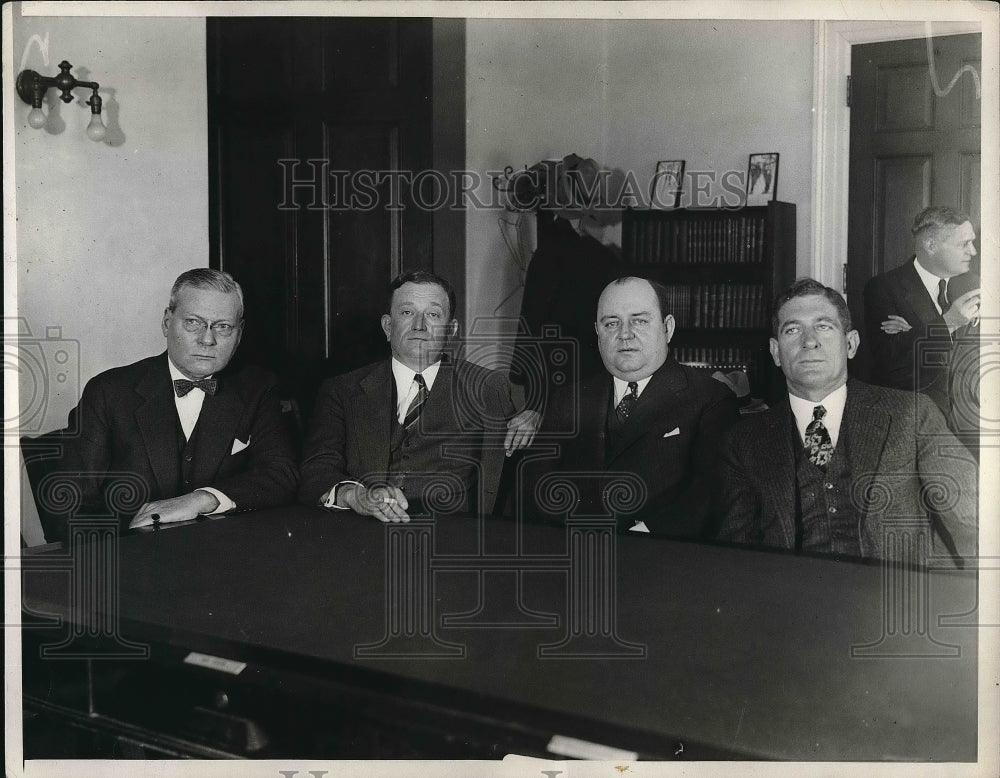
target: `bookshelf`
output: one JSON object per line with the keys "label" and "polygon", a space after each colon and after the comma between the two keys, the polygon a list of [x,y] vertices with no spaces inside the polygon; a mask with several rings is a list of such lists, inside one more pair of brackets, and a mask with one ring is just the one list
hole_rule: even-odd
{"label": "bookshelf", "polygon": [[728,209],[627,210],[623,217],[622,248],[627,273],[656,280],[667,287],[676,324],[671,347],[679,362],[709,370],[742,368],[748,373],[753,396],[773,400],[783,392],[783,382],[769,355],[770,306],[776,294],[795,279],[795,204],[775,201],[767,205]]}

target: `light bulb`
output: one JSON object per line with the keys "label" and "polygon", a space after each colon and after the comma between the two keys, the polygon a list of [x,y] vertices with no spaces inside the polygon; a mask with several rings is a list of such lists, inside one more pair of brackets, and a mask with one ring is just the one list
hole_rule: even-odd
{"label": "light bulb", "polygon": [[106,135],[106,129],[101,119],[101,114],[93,113],[89,124],[86,131],[87,136],[93,141],[97,142],[103,140]]}
{"label": "light bulb", "polygon": [[46,116],[40,107],[33,107],[27,117],[28,125],[34,129],[40,129],[46,124]]}

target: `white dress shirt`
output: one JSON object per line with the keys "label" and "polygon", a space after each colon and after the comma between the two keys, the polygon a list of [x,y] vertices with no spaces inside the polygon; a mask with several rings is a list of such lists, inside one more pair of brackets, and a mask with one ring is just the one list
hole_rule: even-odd
{"label": "white dress shirt", "polygon": [[[417,387],[413,380],[417,372],[402,364],[394,356],[391,360],[391,367],[396,386],[397,408],[397,420],[402,424],[411,403],[417,393]],[[440,360],[422,370],[421,374],[429,395],[441,364]]]}
{"label": "white dress shirt", "polygon": [[[396,388],[397,406],[397,419],[401,425],[404,420],[409,406],[418,391],[414,381],[415,371],[403,364],[394,357],[391,360],[391,368]],[[363,486],[361,482],[350,480],[344,480],[336,484],[320,498],[321,504],[327,508],[339,510],[349,510],[346,506],[338,505],[336,501],[339,487],[351,484]],[[441,364],[440,360],[421,371],[425,385],[429,395]]]}
{"label": "white dress shirt", "polygon": [[[614,406],[617,407],[624,395],[629,392],[628,387],[628,382],[617,377],[613,377],[614,387]],[[649,376],[636,382],[638,386],[637,396],[640,396],[651,379],[652,376]]]}
{"label": "white dress shirt", "polygon": [[819,401],[806,400],[789,393],[789,399],[792,411],[795,418],[800,440],[805,444],[805,432],[807,427],[813,420],[814,408],[818,405],[823,405],[827,412],[822,421],[829,433],[832,445],[836,448],[837,443],[847,397],[847,388],[846,383]]}
{"label": "white dress shirt", "polygon": [[919,261],[915,258],[913,262],[914,266],[923,285],[927,291],[936,309],[942,314],[944,312],[938,303],[939,283],[942,279],[946,281],[946,295],[948,279],[943,279],[927,270],[921,265]]}
{"label": "white dress shirt", "polygon": [[[183,397],[179,397],[174,391],[173,396],[178,415],[186,440],[189,440],[197,422],[205,399],[205,394],[202,389],[195,387]],[[219,505],[212,514],[226,513],[237,506],[230,498],[218,490],[211,487],[198,487],[197,489],[208,492],[217,498]],[[168,356],[168,363],[171,379],[171,389],[173,381],[187,378],[173,363]]]}

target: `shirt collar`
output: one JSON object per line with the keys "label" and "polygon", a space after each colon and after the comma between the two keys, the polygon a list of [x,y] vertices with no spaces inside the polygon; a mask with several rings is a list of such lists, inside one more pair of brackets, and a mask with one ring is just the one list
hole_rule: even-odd
{"label": "shirt collar", "polygon": [[917,273],[922,283],[937,308],[938,306],[939,281],[945,280],[947,285],[947,279],[943,279],[935,275],[922,266],[916,257],[913,262]]}
{"label": "shirt collar", "polygon": [[[397,397],[403,398],[407,393],[417,372],[402,363],[394,357],[391,358],[391,368],[396,385],[397,393]],[[442,362],[439,360],[424,369],[421,373],[428,391],[430,393]]]}
{"label": "shirt collar", "polygon": [[[614,401],[616,406],[620,402],[622,398],[628,391],[628,382],[616,376],[612,376],[614,383]],[[638,386],[638,396],[640,396],[653,376],[651,375],[636,382]]]}
{"label": "shirt collar", "polygon": [[818,401],[813,401],[802,398],[789,393],[789,400],[801,440],[804,441],[806,428],[813,419],[814,408],[818,405],[823,405],[826,411],[823,422],[830,435],[832,444],[836,446],[847,397],[847,387],[845,383],[822,399]]}
{"label": "shirt collar", "polygon": [[[180,380],[190,380],[176,366],[168,355],[168,367],[171,379],[171,381]],[[206,378],[212,378],[212,375],[203,377]]]}

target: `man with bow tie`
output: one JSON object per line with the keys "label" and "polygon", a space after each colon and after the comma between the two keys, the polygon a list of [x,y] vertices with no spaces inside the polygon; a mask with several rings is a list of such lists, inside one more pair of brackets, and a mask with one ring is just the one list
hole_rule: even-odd
{"label": "man with bow tie", "polygon": [[800,279],[775,300],[770,353],[786,377],[788,400],[735,426],[725,446],[718,507],[721,517],[720,540],[862,558],[889,558],[919,563],[931,555],[961,561],[975,556],[977,541],[977,465],[949,430],[939,408],[923,394],[873,386],[848,378],[848,361],[857,353],[859,338],[842,295],[811,279]]}
{"label": "man with bow tie", "polygon": [[391,349],[391,358],[330,379],[322,384],[304,444],[299,501],[333,511],[348,510],[386,522],[403,522],[420,513],[491,513],[505,454],[530,444],[539,420],[537,412],[526,410],[516,415],[507,378],[503,374],[452,356],[448,343],[457,333],[454,290],[444,278],[425,271],[411,271],[396,278],[389,287],[388,311],[380,322]]}
{"label": "man with bow tie", "polygon": [[243,298],[241,286],[226,272],[199,267],[179,275],[173,286],[162,320],[162,332],[167,341],[166,353],[104,372],[87,383],[77,408],[71,414],[70,428],[79,427],[79,435],[69,448],[76,469],[85,475],[83,505],[88,508],[113,509],[125,529],[189,520],[198,516],[276,506],[294,501],[297,473],[290,438],[281,418],[275,377],[259,368],[226,369],[240,342],[243,325]]}
{"label": "man with bow tie", "polygon": [[[561,519],[564,513],[546,507],[544,479],[551,472],[561,473],[573,482],[580,498],[571,511],[579,515],[594,514],[615,515],[620,531],[646,532],[667,537],[703,538],[709,530],[711,494],[716,487],[717,462],[724,434],[739,420],[738,399],[727,386],[696,369],[679,364],[668,351],[676,323],[668,308],[669,294],[661,285],[638,277],[623,277],[606,285],[598,301],[595,325],[600,355],[607,372],[590,376],[554,395],[545,412],[539,440],[560,444],[557,458],[530,464],[527,478],[532,494],[536,519]],[[628,508],[616,499],[615,473],[636,498]]]}

